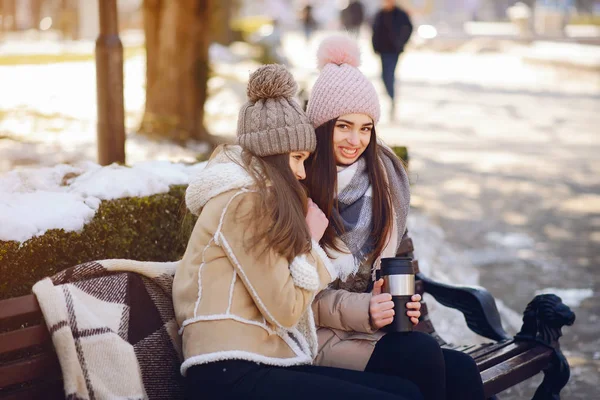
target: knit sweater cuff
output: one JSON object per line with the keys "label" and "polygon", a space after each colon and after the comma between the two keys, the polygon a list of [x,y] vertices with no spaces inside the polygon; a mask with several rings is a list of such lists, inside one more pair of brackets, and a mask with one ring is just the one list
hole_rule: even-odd
{"label": "knit sweater cuff", "polygon": [[294,258],[290,266],[290,271],[294,284],[297,286],[310,291],[316,291],[319,287],[319,277],[316,268],[309,263],[305,255],[301,255]]}

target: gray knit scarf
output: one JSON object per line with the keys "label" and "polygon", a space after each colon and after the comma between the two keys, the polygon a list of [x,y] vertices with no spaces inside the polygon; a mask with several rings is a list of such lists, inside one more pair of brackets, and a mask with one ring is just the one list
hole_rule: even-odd
{"label": "gray knit scarf", "polygon": [[[366,160],[363,155],[353,164],[347,167],[338,168],[338,201],[339,213],[334,211],[343,223],[344,231],[340,238],[353,255],[357,265],[362,266],[366,260],[368,255],[374,248],[374,238],[372,234],[372,189],[368,174]],[[394,211],[396,215],[396,226],[398,230],[398,238],[401,239],[405,230],[410,201],[410,192],[408,176],[402,164],[393,151],[383,144],[379,143],[379,158],[384,166],[391,192]]]}

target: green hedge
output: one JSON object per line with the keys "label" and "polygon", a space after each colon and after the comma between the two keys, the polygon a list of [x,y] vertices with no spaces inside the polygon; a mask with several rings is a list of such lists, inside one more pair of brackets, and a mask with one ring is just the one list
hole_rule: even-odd
{"label": "green hedge", "polygon": [[[44,235],[33,238],[21,244],[13,241],[0,241],[0,299],[20,296],[30,293],[33,284],[44,277],[53,275],[59,271],[84,262],[103,259],[120,258],[159,261],[172,261],[180,259],[183,255],[196,218],[185,209],[185,185],[172,186],[168,193],[136,198],[126,198],[102,202],[93,220],[87,224],[81,232],[66,232],[62,230],[49,230]],[[407,147],[392,147],[396,154],[408,163]]]}
{"label": "green hedge", "polygon": [[392,149],[396,155],[397,156],[402,160],[403,160],[407,168],[408,168],[409,163],[409,159],[408,148],[405,146],[393,146]]}
{"label": "green hedge", "polygon": [[102,202],[93,220],[87,224],[81,232],[66,232],[62,230],[50,230],[42,236],[35,237],[21,244],[13,241],[6,242],[0,241],[0,299],[24,295],[30,293],[31,287],[36,281],[69,267],[88,261],[113,258],[123,258],[140,260],[171,261],[180,259],[184,252],[195,220],[190,213],[186,213],[184,199],[186,186],[172,186],[168,193],[136,198],[126,198]]}

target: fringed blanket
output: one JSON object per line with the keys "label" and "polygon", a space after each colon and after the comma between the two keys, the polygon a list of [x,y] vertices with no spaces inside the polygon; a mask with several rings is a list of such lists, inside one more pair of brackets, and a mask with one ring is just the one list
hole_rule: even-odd
{"label": "fringed blanket", "polygon": [[128,260],[107,260],[78,265],[35,284],[33,290],[39,302],[56,350],[63,374],[65,394],[68,399],[172,399],[183,398],[183,382],[179,372],[181,361],[181,345],[171,299],[171,290],[176,263],[139,262]]}

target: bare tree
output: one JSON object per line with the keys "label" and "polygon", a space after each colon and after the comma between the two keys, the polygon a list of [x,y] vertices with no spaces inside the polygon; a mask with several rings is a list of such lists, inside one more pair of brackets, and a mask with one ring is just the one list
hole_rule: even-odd
{"label": "bare tree", "polygon": [[234,33],[231,28],[229,22],[231,19],[238,6],[237,0],[221,0],[215,2],[212,10],[211,23],[211,39],[216,42],[225,45],[229,45],[235,40]]}
{"label": "bare tree", "polygon": [[140,132],[146,134],[183,142],[189,139],[212,141],[204,125],[204,106],[207,96],[207,83],[209,71],[208,49],[210,42],[210,14],[215,0],[144,0],[143,9],[147,56],[146,87],[146,106]]}
{"label": "bare tree", "polygon": [[0,12],[2,16],[2,31],[5,32],[12,31],[16,29],[16,0],[0,0]]}

